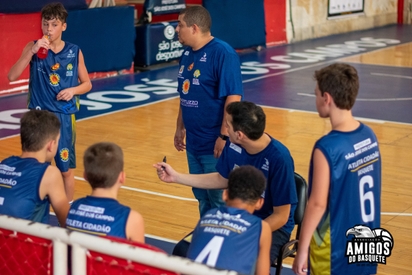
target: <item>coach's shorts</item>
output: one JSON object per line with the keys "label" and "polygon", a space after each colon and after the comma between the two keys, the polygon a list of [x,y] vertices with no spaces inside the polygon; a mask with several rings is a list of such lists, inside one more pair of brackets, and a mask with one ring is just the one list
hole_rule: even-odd
{"label": "coach's shorts", "polygon": [[59,119],[61,123],[60,134],[60,140],[58,145],[58,149],[56,155],[54,159],[57,166],[61,172],[67,172],[69,169],[76,168],[75,144],[76,138],[76,124],[75,115],[73,114],[54,113]]}

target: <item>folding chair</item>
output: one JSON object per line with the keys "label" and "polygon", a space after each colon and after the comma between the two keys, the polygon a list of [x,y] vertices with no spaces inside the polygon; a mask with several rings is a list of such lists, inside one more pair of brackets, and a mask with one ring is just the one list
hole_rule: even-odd
{"label": "folding chair", "polygon": [[280,275],[281,273],[283,260],[288,257],[296,258],[295,257],[298,247],[299,236],[301,227],[301,223],[303,219],[304,214],[307,202],[307,188],[308,190],[307,184],[304,178],[295,172],[295,181],[298,199],[298,203],[294,214],[294,218],[295,224],[297,228],[296,234],[294,239],[292,239],[288,242],[282,247],[278,257],[271,266],[276,268],[276,275]]}

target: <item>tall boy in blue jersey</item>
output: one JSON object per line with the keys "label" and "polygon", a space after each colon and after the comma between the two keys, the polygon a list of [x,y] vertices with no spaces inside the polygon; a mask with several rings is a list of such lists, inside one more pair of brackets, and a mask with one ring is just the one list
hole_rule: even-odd
{"label": "tall boy in blue jersey", "polygon": [[[187,46],[180,60],[178,76],[178,91],[180,95],[180,104],[174,140],[175,148],[179,151],[186,149],[189,169],[190,174],[199,174],[216,172],[215,166],[227,139],[227,131],[223,124],[225,117],[225,108],[230,102],[239,101],[243,95],[243,86],[241,77],[239,57],[233,48],[226,43],[212,36],[210,31],[211,19],[209,12],[203,6],[192,6],[179,13],[177,31],[180,43]],[[222,190],[212,190],[193,188],[194,195],[199,202],[199,211],[201,217],[210,209],[223,205],[222,196]],[[186,136],[186,145],[184,141]]]}
{"label": "tall boy in blue jersey", "polygon": [[[320,117],[324,118],[329,117],[332,127],[332,131],[317,141],[313,149],[309,178],[309,198],[303,221],[300,235],[298,252],[292,268],[296,274],[323,274],[340,275],[353,274],[362,275],[377,274],[377,265],[372,263],[362,264],[349,264],[345,255],[347,239],[346,231],[357,225],[363,225],[372,229],[380,227],[381,161],[378,143],[375,135],[369,127],[354,119],[351,110],[354,104],[359,88],[359,81],[356,69],[350,65],[337,63],[330,65],[314,73],[317,84],[315,89],[316,105]],[[309,271],[307,262],[309,257]]]}
{"label": "tall boy in blue jersey", "polygon": [[270,254],[271,263],[275,261],[282,246],[289,241],[291,232],[294,227],[294,213],[297,202],[296,188],[294,178],[294,163],[289,151],[284,145],[264,132],[266,117],[261,107],[249,102],[233,102],[226,107],[226,119],[225,126],[229,135],[229,139],[223,150],[216,167],[218,172],[199,175],[194,175],[177,173],[171,166],[165,163],[154,164],[160,179],[166,182],[175,182],[186,185],[203,188],[227,188],[227,180],[230,172],[237,167],[245,165],[251,165],[262,171],[267,181],[266,191],[262,194],[264,201],[261,210],[256,210],[254,214],[269,223],[272,233],[272,242]]}
{"label": "tall boy in blue jersey", "polygon": [[219,269],[232,270],[242,274],[250,274],[265,275],[269,274],[270,264],[269,254],[271,239],[271,230],[269,224],[253,214],[254,211],[260,209],[263,204],[263,200],[260,195],[265,191],[266,179],[261,171],[251,165],[246,165],[233,170],[230,174],[228,180],[228,188],[223,191],[223,198],[227,206],[222,206],[208,211],[200,220],[195,228],[187,256],[188,258],[196,261]]}
{"label": "tall boy in blue jersey", "polygon": [[137,212],[121,204],[117,200],[117,195],[120,188],[125,181],[125,176],[122,150],[118,145],[108,142],[101,142],[91,146],[85,151],[83,159],[84,167],[84,178],[88,181],[92,188],[91,195],[74,201],[70,208],[66,223],[69,229],[97,235],[116,237],[144,243],[144,224],[142,216]]}
{"label": "tall boy in blue jersey", "polygon": [[51,166],[50,163],[56,153],[59,139],[60,122],[54,114],[47,111],[35,110],[31,110],[25,113],[21,119],[20,136],[21,140],[22,152],[21,156],[12,156],[0,162],[0,214],[3,214],[42,223],[49,224],[49,220],[50,202],[56,215],[60,225],[64,227],[69,207],[68,201],[65,194],[62,176],[60,172],[55,166]]}
{"label": "tall boy in blue jersey", "polygon": [[[29,63],[30,65],[30,74],[28,104],[29,109],[46,110],[53,112],[59,119],[61,123],[59,146],[54,161],[62,174],[65,186],[65,190],[69,201],[73,200],[74,188],[74,173],[73,169],[76,167],[75,150],[75,142],[76,138],[75,125],[75,114],[79,109],[79,99],[78,95],[88,92],[92,87],[84,61],[83,55],[78,46],[62,40],[62,32],[66,30],[67,26],[66,21],[68,14],[61,3],[52,3],[43,7],[41,12],[42,20],[42,29],[44,37],[36,41],[30,41],[25,47],[20,58],[12,67],[9,72],[8,77],[10,81],[14,81],[19,77]],[[41,59],[36,55],[41,47],[48,49],[48,54],[45,59]]]}

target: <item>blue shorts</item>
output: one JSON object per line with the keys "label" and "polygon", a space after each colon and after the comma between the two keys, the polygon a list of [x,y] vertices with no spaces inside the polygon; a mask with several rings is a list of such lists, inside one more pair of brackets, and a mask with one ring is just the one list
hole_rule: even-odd
{"label": "blue shorts", "polygon": [[69,169],[76,168],[75,142],[76,140],[76,122],[74,114],[67,114],[59,113],[55,112],[54,114],[58,117],[61,123],[60,132],[60,138],[56,155],[54,159],[57,166],[61,172],[67,172]]}

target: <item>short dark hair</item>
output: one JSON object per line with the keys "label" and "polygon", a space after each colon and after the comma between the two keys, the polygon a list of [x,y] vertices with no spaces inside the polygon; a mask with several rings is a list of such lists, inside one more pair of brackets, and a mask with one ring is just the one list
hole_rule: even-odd
{"label": "short dark hair", "polygon": [[261,196],[265,190],[266,186],[266,179],[262,171],[258,170],[256,167],[249,165],[244,165],[246,166],[241,166],[231,171],[229,175],[228,182],[228,197],[230,200],[239,199],[247,203],[255,203]]}
{"label": "short dark hair", "polygon": [[113,143],[109,142],[101,142],[92,145],[86,149],[83,159],[85,174],[87,180],[93,189],[98,188],[109,188],[113,186],[116,182],[120,173],[123,171],[124,162],[122,149],[117,145]]}
{"label": "short dark hair", "polygon": [[186,24],[189,28],[195,24],[201,29],[202,33],[210,32],[212,22],[210,14],[207,9],[206,10],[203,6],[199,6],[198,5],[194,6],[188,7],[180,12],[179,15],[184,15],[184,19],[183,20],[187,23]]}
{"label": "short dark hair", "polygon": [[20,121],[20,134],[22,150],[24,152],[36,152],[42,149],[48,141],[56,139],[60,132],[60,122],[58,118],[53,113],[43,110],[30,110],[24,114]]}
{"label": "short dark hair", "polygon": [[350,110],[353,106],[355,102],[358,92],[359,88],[359,80],[358,76],[357,71],[353,66],[347,64],[341,63],[336,63],[315,71],[314,77],[318,84],[319,89],[322,95],[326,92],[330,94],[333,99],[335,104],[338,108],[343,109]]}
{"label": "short dark hair", "polygon": [[226,108],[227,113],[232,116],[232,125],[234,131],[242,131],[248,138],[252,140],[256,140],[260,138],[264,134],[266,119],[265,113],[264,113],[262,108],[251,102],[245,101],[239,102],[233,102],[229,104]]}
{"label": "short dark hair", "polygon": [[41,13],[42,19],[48,20],[52,20],[54,19],[59,20],[63,23],[66,23],[66,20],[68,16],[68,12],[67,11],[61,3],[57,2],[53,3],[51,3],[46,5],[42,8]]}

